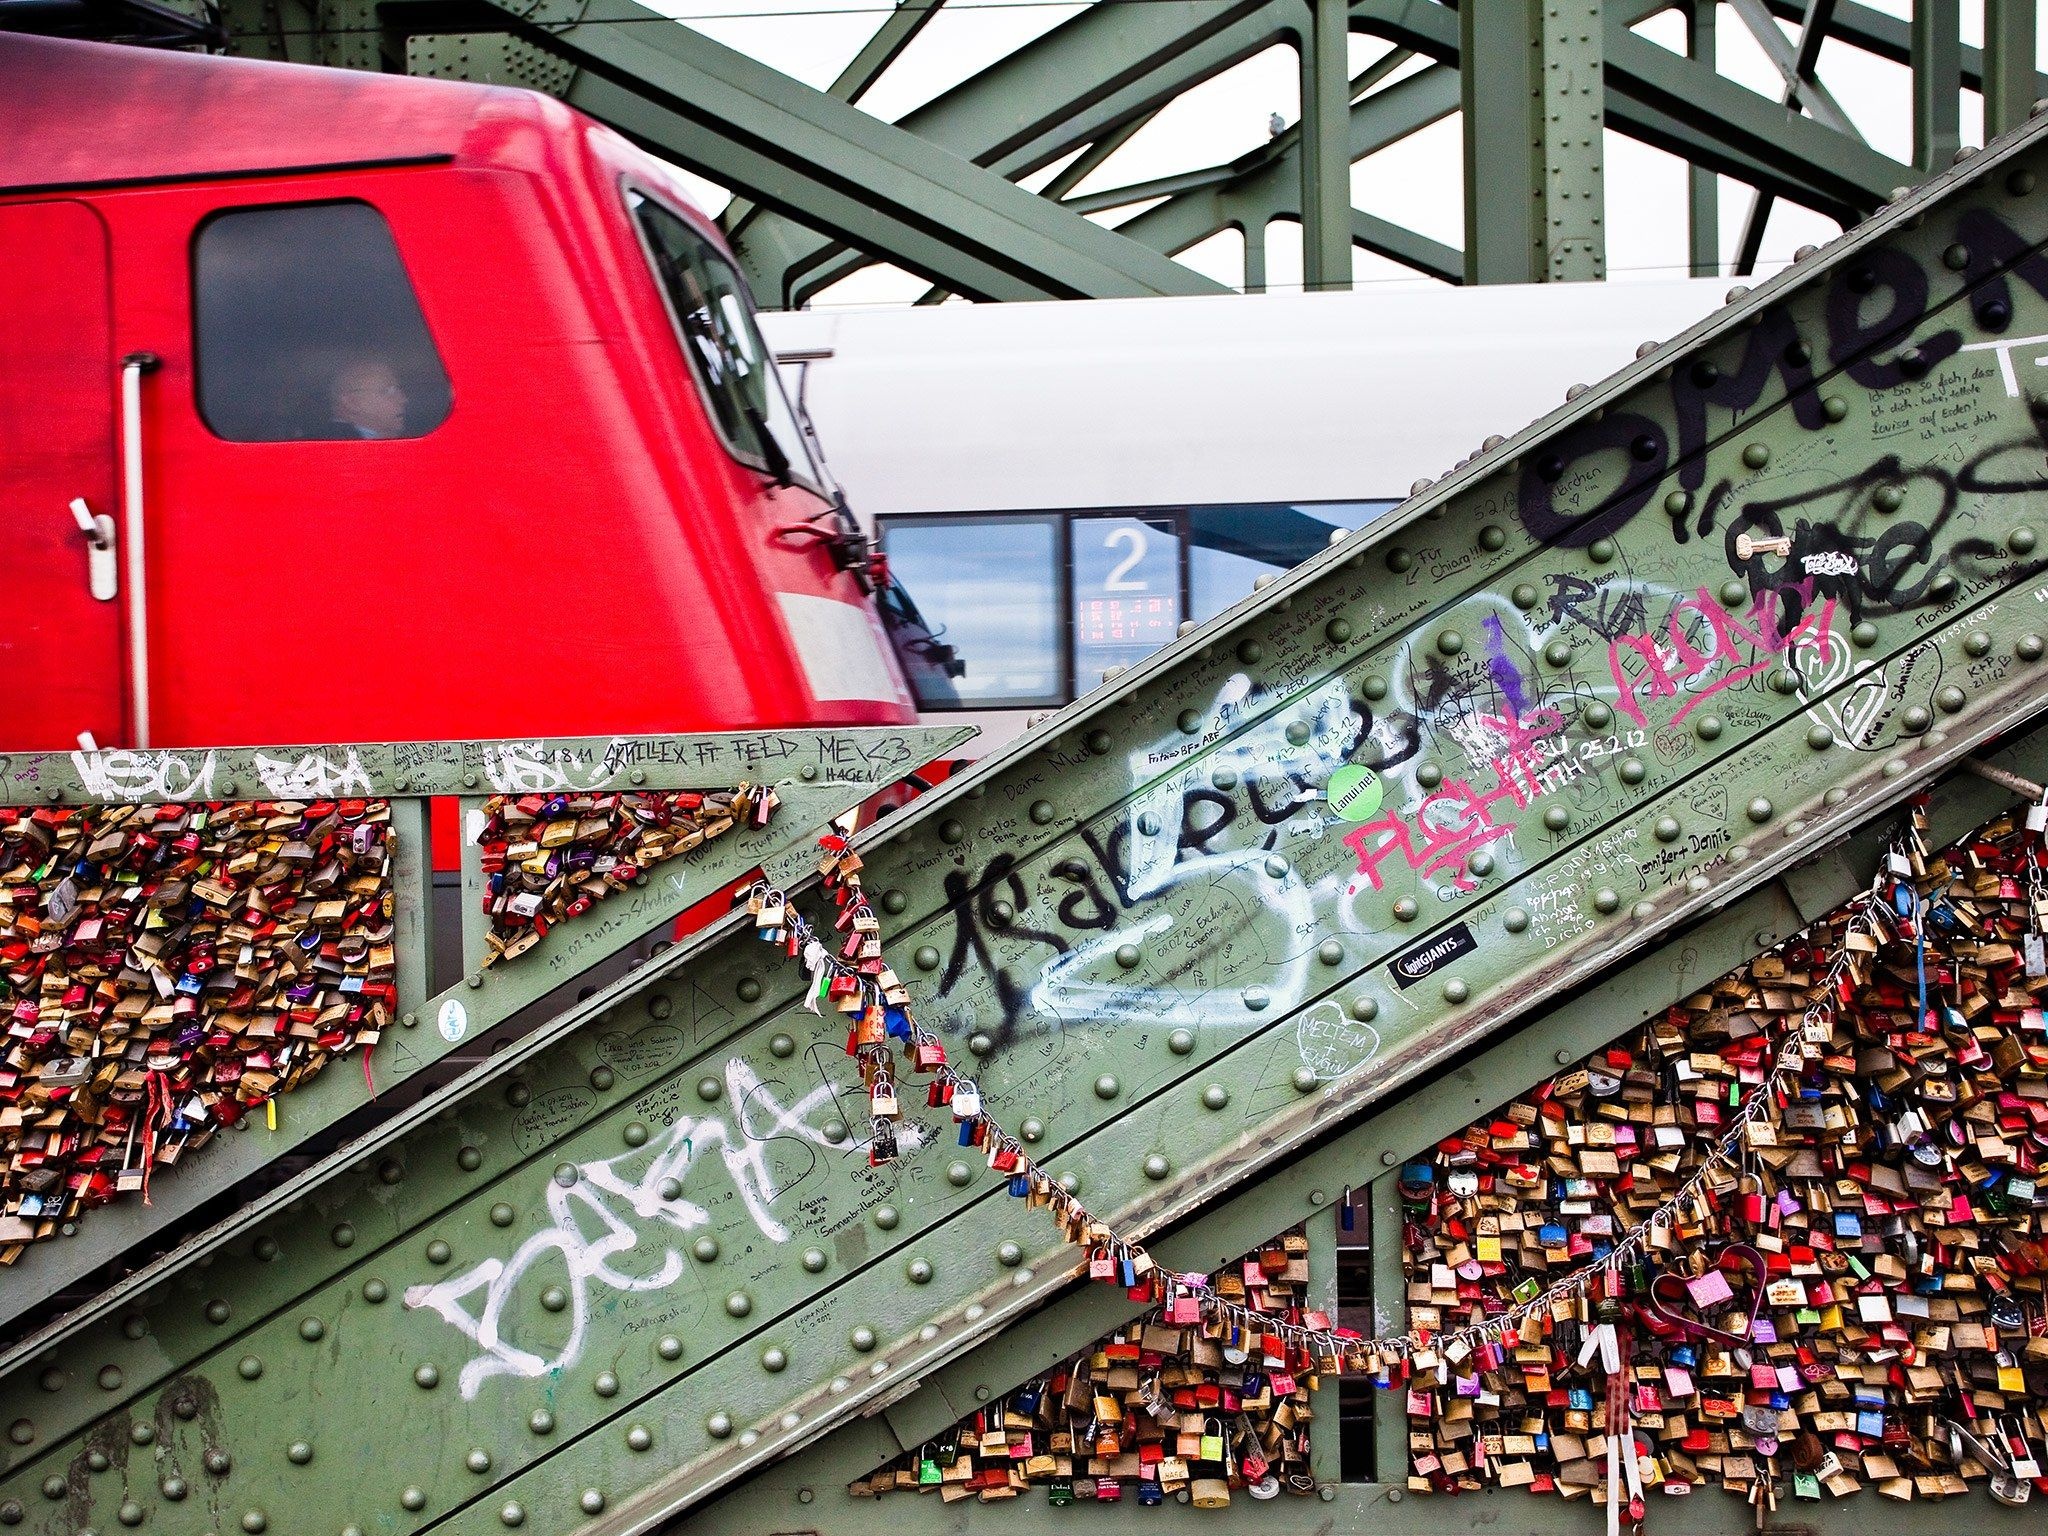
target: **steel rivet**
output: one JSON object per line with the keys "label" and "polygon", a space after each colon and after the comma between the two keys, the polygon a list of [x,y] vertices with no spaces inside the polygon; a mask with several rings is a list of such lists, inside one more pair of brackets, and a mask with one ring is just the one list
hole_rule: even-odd
{"label": "steel rivet", "polygon": [[1653,835],[1658,841],[1668,843],[1675,841],[1682,834],[1682,827],[1676,819],[1667,815],[1658,818],[1652,827]]}
{"label": "steel rivet", "polygon": [[907,909],[908,901],[907,895],[901,889],[891,888],[884,891],[881,898],[882,909],[891,915],[900,915]]}
{"label": "steel rivet", "polygon": [[364,1282],[361,1293],[367,1302],[374,1304],[382,1303],[388,1296],[388,1287],[382,1279],[372,1278]]}
{"label": "steel rivet", "polygon": [[882,1204],[875,1209],[872,1216],[875,1225],[882,1230],[893,1230],[900,1224],[901,1214],[898,1208],[892,1204]]}
{"label": "steel rivet", "polygon": [[1470,994],[1468,984],[1461,979],[1453,978],[1443,983],[1442,994],[1446,1001],[1455,1004],[1460,1004],[1468,1000]]}
{"label": "steel rivet", "polygon": [[645,1425],[635,1424],[628,1429],[626,1440],[629,1450],[642,1454],[653,1447],[654,1440],[652,1433]]}
{"label": "steel rivet", "polygon": [[414,1378],[416,1385],[423,1389],[431,1390],[437,1386],[440,1378],[437,1368],[430,1364],[424,1364],[415,1369]]}
{"label": "steel rivet", "polygon": [[1563,831],[1570,825],[1570,813],[1563,805],[1554,805],[1545,810],[1542,820],[1546,829],[1554,833]]}
{"label": "steel rivet", "polygon": [[1378,1016],[1379,1005],[1374,997],[1362,995],[1354,999],[1349,1007],[1353,1018],[1363,1022],[1370,1022]]}
{"label": "steel rivet", "polygon": [[1414,769],[1414,776],[1417,783],[1425,788],[1433,790],[1441,784],[1443,777],[1443,769],[1434,763],[1422,763]]}
{"label": "steel rivet", "polygon": [[1212,787],[1226,793],[1235,789],[1238,783],[1238,774],[1234,769],[1219,766],[1212,769],[1209,778]]}
{"label": "steel rivet", "polygon": [[1721,717],[1715,714],[1707,713],[1696,718],[1694,725],[1695,734],[1703,740],[1715,740],[1722,734],[1725,728],[1725,723]]}
{"label": "steel rivet", "polygon": [[102,1368],[98,1373],[96,1379],[101,1388],[108,1391],[118,1390],[123,1384],[124,1379],[123,1374],[118,1367],[110,1365]]}
{"label": "steel rivet", "polygon": [[465,1171],[476,1171],[481,1167],[482,1155],[479,1149],[473,1146],[465,1145],[457,1153],[458,1166]]}
{"label": "steel rivet", "polygon": [[1461,633],[1456,630],[1446,630],[1439,633],[1435,643],[1439,652],[1447,656],[1454,656],[1462,653],[1466,644]]}
{"label": "steel rivet", "polygon": [[1378,702],[1388,696],[1389,684],[1385,678],[1377,674],[1370,674],[1360,683],[1360,692],[1368,700]]}
{"label": "steel rivet", "polygon": [[1742,580],[1732,578],[1722,584],[1719,590],[1719,599],[1723,607],[1733,610],[1740,608],[1750,601],[1750,589]]}
{"label": "steel rivet", "polygon": [[1952,270],[1963,271],[1969,264],[1969,252],[1967,247],[1961,244],[1951,244],[1943,252],[1943,263]]}
{"label": "steel rivet", "polygon": [[692,1246],[693,1255],[700,1262],[708,1264],[716,1261],[720,1257],[721,1247],[716,1237],[708,1233],[696,1239]]}
{"label": "steel rivet", "polygon": [[820,1132],[827,1142],[835,1145],[845,1140],[849,1133],[846,1123],[836,1117],[829,1117],[820,1124]]}
{"label": "steel rivet", "polygon": [[1631,757],[1623,760],[1618,768],[1618,775],[1622,782],[1631,786],[1641,784],[1647,776],[1647,766],[1639,759]]}
{"label": "steel rivet", "polygon": [[1352,639],[1354,631],[1350,622],[1342,618],[1331,619],[1325,627],[1326,640],[1334,644],[1346,644]]}
{"label": "steel rivet", "polygon": [[949,1182],[956,1187],[964,1187],[973,1180],[973,1172],[965,1162],[956,1160],[948,1165],[946,1175]]}
{"label": "steel rivet", "polygon": [[[175,1476],[167,1476],[159,1484],[161,1496],[172,1502],[181,1502],[187,1495],[190,1489],[183,1478]],[[4,1515],[4,1511],[0,1511],[0,1515]]]}
{"label": "steel rivet", "polygon": [[1170,1161],[1163,1155],[1155,1153],[1147,1156],[1142,1165],[1145,1176],[1155,1181],[1165,1179],[1171,1171]]}
{"label": "steel rivet", "polygon": [[1472,875],[1483,878],[1491,875],[1495,868],[1495,861],[1491,853],[1481,850],[1473,853],[1467,860],[1467,868]]}
{"label": "steel rivet", "polygon": [[1306,1066],[1295,1068],[1292,1077],[1292,1085],[1298,1093],[1307,1093],[1313,1091],[1320,1080],[1314,1070]]}
{"label": "steel rivet", "polygon": [[298,1331],[301,1339],[307,1342],[316,1342],[324,1337],[325,1330],[324,1323],[317,1317],[308,1316],[301,1321]]}
{"label": "steel rivet", "polygon": [[556,1426],[555,1416],[548,1409],[536,1409],[529,1415],[528,1426],[530,1431],[537,1435],[551,1434]]}
{"label": "steel rivet", "polygon": [[1831,423],[1839,423],[1846,419],[1849,409],[1847,401],[1841,396],[1830,395],[1824,398],[1822,405],[1824,418]]}
{"label": "steel rivet", "polygon": [[1618,910],[1621,900],[1614,890],[1603,887],[1596,892],[1594,898],[1594,908],[1602,914],[1610,914]]}
{"label": "steel rivet", "polygon": [[1897,511],[1903,504],[1904,492],[1897,485],[1885,484],[1876,488],[1872,494],[1872,502],[1877,511],[1888,514]]}
{"label": "steel rivet", "polygon": [[1963,709],[1968,701],[1962,689],[1953,685],[1948,685],[1939,690],[1935,697],[1936,705],[1945,713],[1956,713]]}
{"label": "steel rivet", "polygon": [[700,1099],[707,1102],[715,1101],[721,1097],[723,1090],[723,1085],[719,1077],[706,1075],[697,1082],[695,1091]]}
{"label": "steel rivet", "polygon": [[[1084,744],[1090,752],[1100,756],[1110,751],[1111,739],[1106,731],[1098,728],[1090,731],[1084,736]],[[1248,648],[1256,649],[1255,642],[1248,642],[1239,648],[1241,653]]]}
{"label": "steel rivet", "polygon": [[254,1246],[254,1255],[260,1261],[269,1262],[275,1259],[279,1252],[279,1245],[275,1237],[265,1235],[257,1240]]}
{"label": "steel rivet", "polygon": [[600,1397],[607,1398],[616,1395],[620,1388],[619,1378],[614,1372],[607,1370],[599,1373],[593,1381],[593,1391]]}
{"label": "steel rivet", "polygon": [[1211,1111],[1219,1111],[1226,1107],[1230,1100],[1229,1090],[1221,1084],[1211,1084],[1203,1090],[1202,1099],[1204,1106]]}
{"label": "steel rivet", "polygon": [[242,1530],[252,1536],[258,1536],[267,1529],[267,1518],[263,1511],[254,1509],[243,1512],[240,1522]]}
{"label": "steel rivet", "polygon": [[1518,583],[1511,589],[1510,598],[1516,607],[1525,611],[1534,608],[1540,600],[1540,593],[1534,585],[1527,583]]}
{"label": "steel rivet", "polygon": [[259,1357],[252,1354],[243,1356],[238,1363],[238,1373],[243,1379],[252,1381],[257,1379],[262,1375],[263,1365]]}
{"label": "steel rivet", "polygon": [[1986,632],[1979,630],[1967,634],[1963,642],[1963,648],[1966,654],[1974,658],[1980,658],[1986,656],[1992,648],[1992,637]]}
{"label": "steel rivet", "polygon": [[680,1358],[683,1351],[683,1346],[680,1339],[672,1335],[665,1335],[658,1342],[656,1348],[659,1358],[665,1361],[672,1362]]}
{"label": "steel rivet", "polygon": [[294,1441],[287,1449],[287,1457],[294,1465],[307,1465],[313,1458],[313,1449],[307,1441]]}
{"label": "steel rivet", "polygon": [[786,1059],[793,1055],[796,1048],[794,1038],[786,1033],[778,1033],[769,1040],[770,1053],[779,1059]]}
{"label": "steel rivet", "polygon": [[929,945],[921,946],[914,952],[913,959],[915,964],[920,970],[929,971],[937,968],[940,963],[941,957],[937,948]]}
{"label": "steel rivet", "polygon": [[1769,448],[1761,443],[1751,443],[1744,447],[1741,454],[1742,461],[1746,467],[1752,470],[1760,470],[1768,464],[1770,456]]}
{"label": "steel rivet", "polygon": [[452,1247],[444,1240],[436,1239],[429,1242],[425,1250],[425,1256],[430,1263],[437,1265],[446,1264],[452,1257]]}
{"label": "steel rivet", "polygon": [[508,1501],[500,1509],[499,1518],[506,1527],[517,1527],[523,1525],[526,1518],[526,1513],[522,1505],[516,1501]]}
{"label": "steel rivet", "polygon": [[2048,646],[2041,635],[2029,633],[2021,637],[2015,647],[2015,653],[2022,660],[2032,662],[2040,660]]}
{"label": "steel rivet", "polygon": [[1832,731],[1828,726],[1815,724],[1807,731],[1805,739],[1810,749],[1816,751],[1824,751],[1833,746],[1835,739]]}
{"label": "steel rivet", "polygon": [[1481,549],[1487,552],[1497,552],[1504,548],[1507,540],[1506,531],[1496,524],[1486,524],[1480,529],[1478,535],[1478,543]]}
{"label": "steel rivet", "polygon": [[828,1259],[823,1250],[813,1247],[805,1250],[801,1258],[801,1264],[806,1272],[814,1274],[822,1272],[827,1267]]}
{"label": "steel rivet", "polygon": [[1544,650],[1544,660],[1554,668],[1563,668],[1571,662],[1573,653],[1571,645],[1563,639],[1556,639],[1548,643]]}
{"label": "steel rivet", "polygon": [[1324,940],[1318,947],[1318,960],[1326,966],[1334,966],[1340,964],[1344,957],[1343,944],[1338,940],[1333,938]]}
{"label": "steel rivet", "polygon": [[647,1142],[649,1135],[648,1127],[642,1122],[634,1121],[628,1123],[623,1129],[621,1138],[628,1147],[639,1147]]}
{"label": "steel rivet", "polygon": [[590,1488],[583,1491],[579,1498],[579,1506],[585,1514],[594,1515],[601,1513],[606,1506],[606,1500],[602,1492],[594,1488]]}
{"label": "steel rivet", "polygon": [[423,1490],[415,1486],[409,1486],[401,1492],[400,1499],[401,1506],[411,1512],[416,1512],[424,1508],[426,1501],[426,1496]]}
{"label": "steel rivet", "polygon": [[204,1468],[210,1475],[223,1476],[232,1469],[232,1456],[225,1448],[216,1448],[206,1452],[203,1461]]}
{"label": "steel rivet", "polygon": [[1119,946],[1115,952],[1116,963],[1123,969],[1133,969],[1140,963],[1141,955],[1138,945],[1126,943]]}
{"label": "steel rivet", "polygon": [[1241,1003],[1248,1011],[1257,1012],[1265,1010],[1270,1005],[1270,994],[1264,987],[1252,986],[1241,990]]}
{"label": "steel rivet", "polygon": [[1056,1183],[1069,1194],[1077,1194],[1082,1186],[1081,1176],[1071,1170],[1058,1176]]}
{"label": "steel rivet", "polygon": [[492,1223],[500,1228],[510,1226],[516,1218],[516,1212],[510,1204],[505,1202],[497,1202],[490,1207],[489,1218]]}
{"label": "steel rivet", "polygon": [[2031,553],[2037,544],[2037,536],[2031,528],[2024,526],[2015,528],[2008,537],[2007,542],[2008,548],[2015,553],[2022,554]]}
{"label": "steel rivet", "polygon": [[993,1052],[995,1043],[992,1037],[984,1032],[978,1031],[969,1037],[968,1047],[971,1054],[977,1057],[984,1057]]}
{"label": "steel rivet", "polygon": [[205,1317],[209,1322],[217,1325],[227,1323],[231,1314],[230,1305],[223,1299],[215,1299],[208,1302],[205,1309]]}
{"label": "steel rivet", "polygon": [[1768,821],[1774,813],[1774,806],[1768,798],[1758,797],[1751,800],[1746,808],[1746,812],[1750,820],[1757,823]]}
{"label": "steel rivet", "polygon": [[1684,516],[1689,512],[1691,505],[1691,495],[1681,490],[1671,492],[1666,495],[1663,502],[1663,510],[1667,516],[1675,518]]}
{"label": "steel rivet", "polygon": [[1297,720],[1288,723],[1285,730],[1286,739],[1291,745],[1298,746],[1306,744],[1312,735],[1311,727],[1306,722]]}
{"label": "steel rivet", "polygon": [[9,1426],[8,1437],[14,1445],[25,1446],[33,1442],[36,1433],[32,1421],[24,1417],[16,1420]]}
{"label": "steel rivet", "polygon": [[54,1500],[60,1500],[66,1497],[68,1488],[66,1479],[60,1476],[53,1475],[45,1478],[41,1486],[45,1497]]}
{"label": "steel rivet", "polygon": [[1404,574],[1413,569],[1414,559],[1411,553],[1405,549],[1395,547],[1389,551],[1385,558],[1386,567],[1391,573]]}
{"label": "steel rivet", "polygon": [[1392,909],[1392,914],[1397,920],[1405,923],[1414,921],[1419,914],[1419,906],[1413,898],[1402,897],[1395,902]]}
{"label": "steel rivet", "polygon": [[707,1434],[716,1439],[725,1439],[733,1433],[734,1425],[730,1415],[722,1410],[710,1414],[706,1421]]}
{"label": "steel rivet", "polygon": [[1503,925],[1507,932],[1519,934],[1528,928],[1530,921],[1530,914],[1524,909],[1518,906],[1507,909],[1503,915]]}
{"label": "steel rivet", "polygon": [[1879,631],[1875,623],[1864,619],[1851,626],[1850,635],[1851,642],[1859,648],[1866,649],[1878,642]]}
{"label": "steel rivet", "polygon": [[1932,723],[1932,715],[1925,707],[1916,705],[1907,708],[1901,715],[1901,723],[1907,731],[1916,734],[1925,730]]}
{"label": "steel rivet", "polygon": [[1611,562],[1616,557],[1617,549],[1613,539],[1603,537],[1593,540],[1587,547],[1587,555],[1594,563],[1603,565]]}
{"label": "steel rivet", "polygon": [[1113,1075],[1104,1073],[1095,1080],[1094,1090],[1097,1097],[1106,1100],[1115,1098],[1120,1090],[1119,1080]]}
{"label": "steel rivet", "polygon": [[89,1469],[96,1474],[107,1471],[111,1465],[111,1461],[107,1453],[101,1449],[96,1447],[89,1451],[86,1459]]}

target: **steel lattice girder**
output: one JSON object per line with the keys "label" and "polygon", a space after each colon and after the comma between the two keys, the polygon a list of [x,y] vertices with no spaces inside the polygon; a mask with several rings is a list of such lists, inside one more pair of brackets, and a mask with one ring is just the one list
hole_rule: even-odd
{"label": "steel lattice girder", "polygon": [[[1379,1105],[1356,1125],[1203,1208],[1151,1248],[1167,1270],[1212,1272],[1288,1227],[1308,1222],[1314,1243],[1328,1249],[1340,1194],[1381,1178],[1541,1079],[1600,1048],[1866,888],[1894,828],[1881,819],[1666,941],[1472,1058]],[[958,1530],[964,1517],[935,1498],[856,1501],[843,1495],[844,1485],[907,1451],[939,1438],[948,1427],[1146,1310],[1112,1287],[1091,1284],[1071,1291],[923,1377],[913,1390],[761,1472],[664,1532],[664,1536],[716,1536],[720,1532],[804,1529],[818,1536],[849,1536],[883,1527],[903,1533]],[[1375,1426],[1393,1453],[1374,1476],[1339,1490],[1338,1529],[1369,1511],[1376,1528],[1423,1531],[1500,1522],[1501,1499],[1386,1501],[1389,1488],[1406,1486],[1407,1446],[1400,1394],[1374,1395]],[[2011,792],[1961,772],[1934,790],[1929,826],[1936,845],[1966,834],[2009,804]],[[2037,727],[1996,754],[1994,765],[2037,778],[2048,776],[2048,728]],[[1710,1495],[1658,1509],[1658,1528],[1689,1513],[1705,1517],[1678,1530],[1725,1531],[1730,1507]],[[1397,1230],[1392,1283],[1375,1287],[1376,1329],[1399,1331],[1404,1310]],[[1539,1529],[1605,1519],[1603,1510],[1575,1511],[1548,1501],[1516,1512]],[[1851,1501],[1818,1509],[1820,1527],[1860,1531],[1868,1513]],[[1159,1517],[1133,1503],[1091,1513],[1121,1530]],[[1319,1400],[1313,1445],[1332,1451],[1338,1434]],[[1926,1522],[1951,1521],[1952,1510],[1930,1509]],[[1328,1416],[1336,1418],[1335,1393],[1326,1381]]]}
{"label": "steel lattice girder", "polygon": [[[920,1017],[977,1067],[986,1102],[1104,1217],[1142,1238],[1286,1160],[1432,1070],[1891,808],[1965,752],[2040,712],[2047,487],[2032,358],[2048,327],[2048,118],[1993,146],[1060,714],[864,838],[865,878]],[[657,961],[191,1246],[12,1369],[1,1389],[20,1410],[0,1488],[35,1536],[127,1519],[159,1531],[238,1523],[275,1530],[638,1532],[903,1389],[1070,1284],[1076,1255],[913,1106],[910,1154],[874,1170],[859,1147],[866,1106],[835,1027],[801,1008],[803,977],[738,915]],[[1336,767],[1373,765],[1383,802],[1343,813],[1326,799]]]}

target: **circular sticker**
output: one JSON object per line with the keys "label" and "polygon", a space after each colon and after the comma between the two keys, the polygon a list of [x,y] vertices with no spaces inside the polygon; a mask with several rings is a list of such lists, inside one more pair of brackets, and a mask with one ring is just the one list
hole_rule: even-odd
{"label": "circular sticker", "polygon": [[1327,800],[1333,812],[1343,821],[1362,822],[1374,816],[1381,807],[1384,791],[1379,777],[1372,769],[1356,765],[1345,765],[1332,772],[1327,785]]}
{"label": "circular sticker", "polygon": [[467,1026],[466,1012],[459,999],[449,998],[443,1002],[438,1012],[437,1027],[443,1039],[451,1043],[459,1041],[465,1035]]}

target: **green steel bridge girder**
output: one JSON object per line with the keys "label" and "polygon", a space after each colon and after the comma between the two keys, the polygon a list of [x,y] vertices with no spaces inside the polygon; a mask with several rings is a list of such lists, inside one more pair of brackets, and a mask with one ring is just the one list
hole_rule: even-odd
{"label": "green steel bridge girder", "polygon": [[[863,874],[918,1014],[979,1077],[987,1104],[1099,1213],[1136,1237],[1167,1230],[1721,903],[1737,901],[2043,709],[2048,490],[2033,353],[2000,346],[2048,334],[2048,120],[1997,143],[1435,485],[873,829]],[[902,1161],[871,1169],[859,1143],[866,1102],[842,1052],[840,1021],[803,1010],[802,977],[737,915],[664,956],[162,1264],[8,1371],[0,1388],[23,1420],[0,1474],[27,1536],[92,1529],[257,1525],[276,1532],[644,1530],[892,1396],[1068,1286],[1076,1255],[911,1100]],[[1322,796],[1339,764],[1374,767],[1384,803],[1345,823]]]}
{"label": "green steel bridge girder", "polygon": [[[1661,943],[1506,1037],[1438,1071],[1427,1083],[1382,1102],[1356,1124],[1211,1204],[1151,1245],[1156,1260],[1171,1271],[1215,1271],[1291,1226],[1307,1224],[1316,1253],[1331,1254],[1337,1208],[1353,1190],[1398,1180],[1398,1168],[1570,1062],[1578,1061],[1866,889],[1894,828],[1881,818]],[[1073,1289],[920,1378],[914,1389],[756,1473],[709,1506],[664,1528],[664,1536],[700,1536],[802,1528],[822,1536],[850,1536],[883,1528],[906,1533],[971,1530],[976,1506],[915,1497],[865,1501],[845,1497],[846,1484],[936,1437],[984,1404],[1000,1399],[1145,1310],[1111,1287],[1088,1285]],[[1339,1488],[1334,1382],[1316,1393],[1316,1472],[1338,1510],[1316,1510],[1289,1500],[1263,1507],[1246,1500],[1244,1518],[1292,1529],[1334,1513],[1344,1529],[1346,1511],[1417,1532],[1498,1523],[1505,1512],[1499,1498],[1387,1500],[1407,1476],[1406,1420],[1398,1394],[1374,1395],[1374,1464]],[[1935,786],[1928,818],[1936,846],[1966,834],[2010,804],[2010,791],[1961,771]],[[1372,1229],[1375,1331],[1398,1332],[1406,1325],[1397,1198],[1391,1230]],[[2035,727],[1988,757],[1991,765],[2031,779],[2048,778],[2048,728]],[[1725,1531],[1730,1508],[1711,1496],[1658,1508],[1658,1529]],[[1520,1512],[1552,1529],[1602,1521],[1605,1513],[1546,1503]],[[1160,1517],[1118,1508],[1090,1513],[1122,1529],[1126,1522]],[[1859,1529],[1864,1512],[1849,1504],[1835,1506]],[[1312,1290],[1309,1304],[1330,1310],[1331,1292]]]}

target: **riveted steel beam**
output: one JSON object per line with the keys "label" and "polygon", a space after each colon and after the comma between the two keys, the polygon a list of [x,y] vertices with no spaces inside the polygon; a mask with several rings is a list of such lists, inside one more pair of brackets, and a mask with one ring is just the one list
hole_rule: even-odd
{"label": "riveted steel beam", "polygon": [[[1400,1332],[1405,1326],[1397,1173],[1389,1171],[1555,1071],[1560,1063],[1581,1059],[1866,888],[1893,828],[1882,816],[1773,881],[1654,947],[1510,1035],[1388,1101],[1329,1141],[1206,1207],[1151,1245],[1156,1259],[1170,1270],[1215,1270],[1293,1224],[1309,1222],[1328,1259],[1332,1208],[1351,1190],[1371,1188],[1374,1333]],[[1086,1285],[1068,1290],[923,1378],[883,1414],[853,1420],[790,1458],[765,1468],[705,1509],[668,1527],[663,1536],[709,1536],[721,1530],[780,1530],[799,1525],[822,1536],[851,1536],[882,1524],[907,1532],[959,1529],[959,1514],[934,1498],[888,1498],[878,1504],[845,1495],[846,1484],[939,1434],[973,1405],[996,1399],[1144,1310],[1110,1287]],[[1937,842],[1962,836],[2009,804],[2011,794],[1969,773],[1956,773],[1933,790],[1929,827]],[[1408,1451],[1398,1393],[1377,1395],[1375,1465],[1352,1482],[1406,1486]],[[2048,775],[2048,730],[2037,727],[1999,748],[1994,761],[2024,775]],[[1422,1499],[1413,1513],[1418,1529],[1439,1530],[1465,1512],[1450,1501]],[[1319,1404],[1313,1446],[1335,1451],[1335,1416]],[[1505,1499],[1473,1499],[1479,1524],[1497,1524]],[[1862,1528],[1854,1505],[1837,1505],[1840,1531]],[[1318,1483],[1340,1482],[1333,1463],[1317,1462]],[[1544,1505],[1543,1525],[1574,1517]]]}
{"label": "riveted steel beam", "polygon": [[516,34],[579,67],[565,98],[655,149],[867,248],[889,250],[896,261],[966,295],[995,298],[1098,297],[1218,291],[1216,284],[996,176],[969,165],[920,138],[753,60],[630,0],[593,0],[570,21],[530,20],[524,5],[491,2]]}
{"label": "riveted steel beam", "polygon": [[[1509,439],[877,826],[861,843],[864,879],[917,1014],[979,1078],[985,1103],[1100,1215],[1143,1239],[1270,1173],[1711,911],[1762,888],[2044,708],[2047,488],[2032,359],[2048,349],[2048,121],[2007,137]],[[90,1325],[16,1367],[0,1391],[37,1405],[0,1474],[30,1536],[104,1526],[131,1502],[143,1529],[183,1529],[164,1467],[198,1465],[209,1517],[293,1529],[644,1531],[894,1396],[1070,1284],[1075,1253],[912,1096],[899,1160],[871,1167],[862,1136],[870,1104],[843,1051],[843,1020],[805,1009],[805,977],[739,913],[573,1010],[545,1044],[507,1049],[386,1138],[328,1161],[201,1250],[178,1254]],[[131,1444],[138,1424],[163,1448],[88,1476],[94,1447]],[[792,898],[825,921],[831,904],[803,883]]]}

